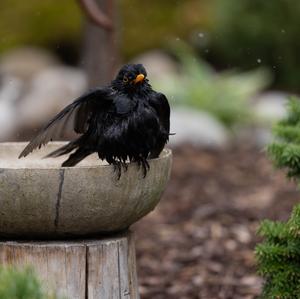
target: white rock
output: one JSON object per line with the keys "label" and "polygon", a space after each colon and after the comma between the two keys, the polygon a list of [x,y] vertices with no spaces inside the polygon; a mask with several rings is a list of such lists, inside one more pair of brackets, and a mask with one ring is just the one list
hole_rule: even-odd
{"label": "white rock", "polygon": [[45,50],[37,48],[29,48],[19,48],[1,56],[0,61],[0,71],[2,74],[6,74],[21,78],[25,80],[29,80],[35,75],[39,72],[48,68],[58,63],[57,59],[49,52]]}
{"label": "white rock", "polygon": [[272,134],[271,126],[264,126],[258,125],[260,126],[250,127],[251,126],[237,127],[235,129],[235,136],[237,141],[241,144],[245,143],[247,144],[252,143],[250,144],[254,145],[263,150],[274,138]]}
{"label": "white rock", "polygon": [[214,147],[221,147],[226,145],[229,139],[229,135],[226,129],[222,124],[209,114],[198,110],[193,110],[189,108],[179,107],[173,107],[171,114],[171,133],[176,133],[176,135],[170,137],[170,145],[179,145],[183,143],[188,143],[193,144],[197,146]]}
{"label": "white rock", "polygon": [[256,130],[255,130],[254,134],[254,138],[256,143],[258,147],[264,148],[270,143],[274,140],[274,135],[273,137],[272,130],[269,128],[260,128]]}
{"label": "white rock", "polygon": [[78,69],[74,68],[60,66],[56,67],[50,68],[37,74],[33,79],[27,95],[23,99],[19,106],[19,110],[20,120],[25,127],[38,127],[46,122],[62,109],[85,91],[87,87],[87,81],[85,73]]}
{"label": "white rock", "polygon": [[17,127],[19,118],[18,118],[16,106],[16,102],[20,97],[23,87],[23,83],[19,79],[12,77],[5,77],[1,79],[0,90],[0,141],[4,141],[11,136]]}
{"label": "white rock", "polygon": [[150,51],[140,55],[133,59],[132,63],[142,63],[145,67],[147,71],[150,82],[158,81],[175,75],[178,73],[178,66],[171,57],[162,51],[158,50],[154,50]]}
{"label": "white rock", "polygon": [[259,98],[256,99],[256,103],[253,108],[255,113],[258,117],[264,121],[270,122],[272,123],[277,121],[281,119],[287,115],[287,111],[286,107],[287,101],[287,95],[279,92],[270,92],[262,94]]}

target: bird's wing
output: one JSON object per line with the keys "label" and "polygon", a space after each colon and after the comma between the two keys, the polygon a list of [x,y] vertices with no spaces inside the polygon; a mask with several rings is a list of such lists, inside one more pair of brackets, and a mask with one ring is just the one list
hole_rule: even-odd
{"label": "bird's wing", "polygon": [[164,129],[166,134],[169,134],[170,128],[170,108],[169,103],[165,95],[161,93],[155,92],[152,97],[151,97],[149,102],[151,106],[155,109],[158,115],[160,123]]}
{"label": "bird's wing", "polygon": [[25,148],[20,155],[19,158],[27,156],[30,153],[35,149],[38,148],[46,144],[50,141],[60,136],[63,131],[67,128],[71,128],[77,133],[85,133],[87,130],[89,125],[89,121],[94,112],[100,108],[100,109],[111,102],[108,89],[102,89],[98,88],[88,92],[78,98],[72,103],[66,107],[60,112],[52,119],[48,123],[45,127],[40,130],[36,137],[34,137],[31,141]]}

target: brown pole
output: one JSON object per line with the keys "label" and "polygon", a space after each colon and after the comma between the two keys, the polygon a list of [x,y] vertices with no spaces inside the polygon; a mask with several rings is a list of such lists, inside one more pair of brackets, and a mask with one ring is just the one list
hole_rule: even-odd
{"label": "brown pole", "polygon": [[111,17],[111,15],[106,16],[94,0],[79,0],[79,3],[82,9],[92,22],[96,25],[105,29],[109,31],[113,30],[113,25]]}
{"label": "brown pole", "polygon": [[118,61],[118,42],[116,26],[117,22],[117,12],[115,0],[79,0],[79,2],[88,19],[85,25],[84,31],[83,54],[82,65],[87,73],[90,87],[93,87],[106,84],[113,78]]}

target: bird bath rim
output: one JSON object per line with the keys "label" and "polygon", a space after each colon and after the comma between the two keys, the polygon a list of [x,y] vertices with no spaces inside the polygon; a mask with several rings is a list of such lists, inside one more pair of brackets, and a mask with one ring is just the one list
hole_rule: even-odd
{"label": "bird bath rim", "polygon": [[[49,165],[52,160],[53,164],[57,164],[58,158],[44,158],[45,154],[44,152],[48,152],[52,151],[48,148],[61,146],[65,145],[69,141],[58,141],[50,142],[46,145],[34,151],[27,157],[18,159],[18,155],[22,150],[29,142],[0,142],[0,170],[7,170],[11,169],[16,170],[22,170],[26,169],[39,170],[67,169],[71,170],[72,169],[88,169],[101,168],[103,167],[108,168],[113,168],[113,166],[108,164],[106,161],[103,161],[97,157],[92,160],[88,158],[85,159],[89,161],[88,165],[83,165],[80,163],[72,167],[63,167],[60,165]],[[6,161],[5,157],[2,159],[2,152],[5,147],[17,148],[16,152],[15,159],[9,158],[13,162],[17,164],[11,165],[6,164],[2,165],[1,161]],[[157,161],[168,158],[172,155],[172,150],[168,148],[164,148],[159,157],[148,160],[151,161]],[[35,155],[37,159],[36,166],[26,166],[26,160],[30,159],[32,160],[31,156]],[[127,162],[127,167],[135,167],[138,165],[134,162]],[[41,161],[46,161],[50,161],[45,166],[41,167]],[[65,159],[65,156],[59,160]],[[37,153],[44,153],[40,155]]]}

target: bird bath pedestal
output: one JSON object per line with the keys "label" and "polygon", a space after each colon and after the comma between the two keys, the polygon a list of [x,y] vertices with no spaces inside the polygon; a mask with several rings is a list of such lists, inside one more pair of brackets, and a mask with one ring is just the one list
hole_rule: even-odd
{"label": "bird bath pedestal", "polygon": [[112,166],[102,165],[96,155],[89,157],[73,168],[60,168],[61,159],[40,159],[62,143],[51,143],[45,148],[34,153],[26,159],[18,160],[17,156],[25,145],[24,143],[2,143],[0,147],[0,265],[12,265],[17,267],[32,266],[40,278],[46,291],[51,295],[54,291],[68,299],[120,298],[139,299],[136,273],[134,235],[127,230],[129,226],[153,210],[159,201],[170,174],[172,154],[170,150],[164,150],[159,158],[150,161],[150,169],[145,179],[135,164],[130,164],[127,170],[118,181]]}

